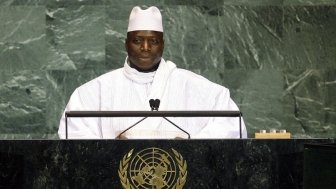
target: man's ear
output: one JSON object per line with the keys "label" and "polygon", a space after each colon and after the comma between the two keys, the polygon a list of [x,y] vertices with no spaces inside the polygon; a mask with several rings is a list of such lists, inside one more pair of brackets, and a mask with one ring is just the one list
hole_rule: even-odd
{"label": "man's ear", "polygon": [[164,45],[165,47],[164,42],[165,42],[163,38],[162,40],[162,50],[164,50]]}
{"label": "man's ear", "polygon": [[125,41],[124,46],[125,44],[125,49],[128,53],[128,47],[127,42],[128,42],[126,37]]}

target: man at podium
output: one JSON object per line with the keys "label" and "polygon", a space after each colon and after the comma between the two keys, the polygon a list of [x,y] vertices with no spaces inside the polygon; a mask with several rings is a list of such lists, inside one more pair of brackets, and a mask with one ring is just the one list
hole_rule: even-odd
{"label": "man at podium", "polygon": [[[228,89],[212,82],[201,76],[187,70],[177,68],[174,63],[162,58],[164,47],[162,17],[158,7],[153,7],[143,10],[139,7],[134,7],[130,13],[125,47],[128,55],[125,60],[124,67],[106,73],[80,86],[73,93],[64,111],[144,111],[151,110],[149,99],[160,99],[159,110],[226,110],[237,111],[238,107],[230,97],[230,93]],[[117,136],[142,118],[103,118],[68,118],[68,138],[73,139],[113,139]],[[190,134],[190,138],[240,138],[239,118],[209,117],[200,118],[168,118],[174,123]],[[153,117],[144,120],[123,134],[123,138],[136,139],[163,139],[186,138],[186,134],[163,118]],[[58,133],[60,138],[65,138],[65,114],[61,119]],[[242,120],[242,137],[246,139],[247,135],[245,124]]]}

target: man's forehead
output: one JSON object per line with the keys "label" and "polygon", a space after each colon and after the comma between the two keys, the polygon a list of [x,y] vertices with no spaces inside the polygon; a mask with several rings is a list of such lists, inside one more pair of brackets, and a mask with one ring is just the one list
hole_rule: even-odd
{"label": "man's forehead", "polygon": [[154,31],[148,30],[138,30],[136,31],[132,31],[127,33],[128,36],[131,36],[136,37],[134,36],[141,37],[161,37],[163,36],[163,32]]}

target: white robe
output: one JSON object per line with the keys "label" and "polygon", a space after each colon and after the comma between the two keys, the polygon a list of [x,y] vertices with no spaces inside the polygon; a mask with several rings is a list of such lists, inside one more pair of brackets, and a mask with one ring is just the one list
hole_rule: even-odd
{"label": "white robe", "polygon": [[[149,99],[161,99],[159,110],[238,110],[237,106],[230,97],[229,90],[224,87],[209,81],[203,77],[192,72],[182,69],[177,69],[175,64],[169,61],[162,59],[158,68],[155,72],[145,73],[139,72],[128,65],[126,58],[124,67],[107,73],[86,83],[75,90],[72,95],[64,111],[127,111],[129,110],[150,111]],[[140,117],[128,118],[68,118],[68,138],[73,139],[114,139],[123,131],[141,119]],[[239,118],[209,117],[186,118],[174,117],[169,119],[189,133],[192,139],[199,138],[239,138]],[[187,139],[187,135],[162,118],[158,117],[149,117],[126,132],[124,136],[130,139],[170,139],[178,137]],[[60,138],[65,139],[65,117],[63,112],[58,133]],[[246,127],[242,120],[242,134],[243,138],[247,137]]]}

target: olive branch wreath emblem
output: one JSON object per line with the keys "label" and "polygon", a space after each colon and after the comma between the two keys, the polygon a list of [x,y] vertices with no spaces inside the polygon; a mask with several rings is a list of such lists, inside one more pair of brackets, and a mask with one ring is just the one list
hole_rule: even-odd
{"label": "olive branch wreath emblem", "polygon": [[[132,154],[134,150],[135,149],[131,149],[126,155],[124,155],[123,159],[120,161],[118,173],[122,187],[125,189],[135,189],[134,186],[131,185],[127,177],[127,171],[129,164],[130,159],[131,161]],[[172,150],[175,156],[175,158],[177,162],[179,170],[179,177],[176,182],[172,189],[182,189],[186,182],[187,174],[187,164],[185,160],[183,159],[182,155],[172,148],[171,150]]]}

